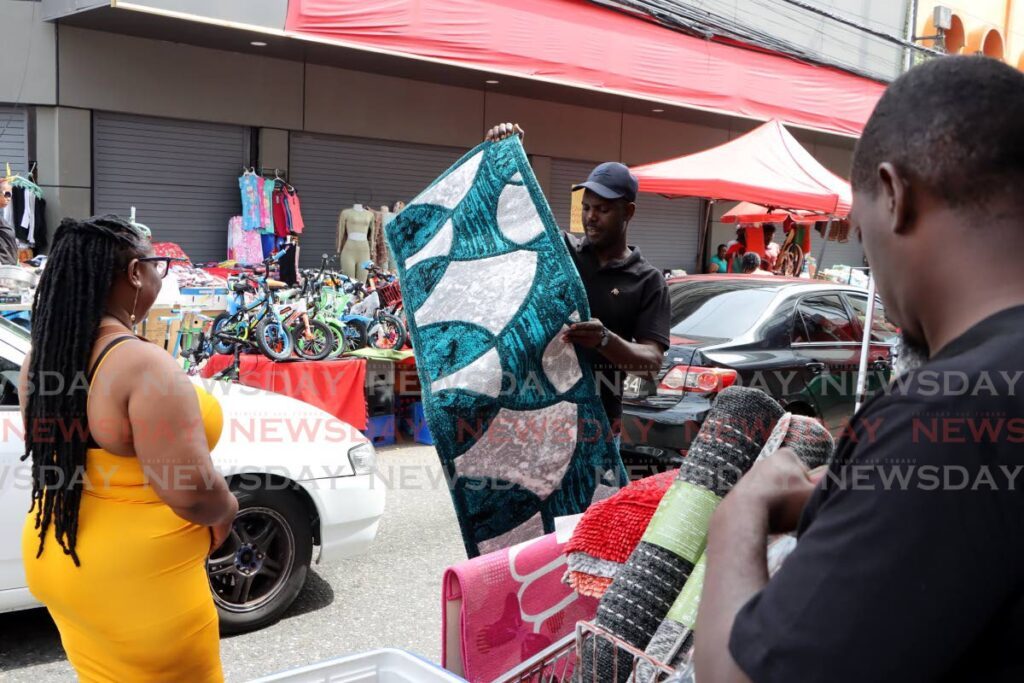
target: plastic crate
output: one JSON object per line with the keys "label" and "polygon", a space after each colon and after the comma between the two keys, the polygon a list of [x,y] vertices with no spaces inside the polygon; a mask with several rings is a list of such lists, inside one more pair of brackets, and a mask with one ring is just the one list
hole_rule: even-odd
{"label": "plastic crate", "polygon": [[394,362],[366,359],[366,376],[364,393],[367,406],[367,412],[370,417],[395,414],[395,366]]}
{"label": "plastic crate", "polygon": [[426,445],[435,445],[426,420],[422,402],[417,401],[411,404],[408,416],[408,424],[410,428],[413,439],[418,443]]}
{"label": "plastic crate", "polygon": [[395,423],[395,416],[392,414],[369,417],[367,421],[367,427],[364,433],[367,438],[376,446],[392,445],[396,442]]}
{"label": "plastic crate", "polygon": [[406,652],[395,649],[381,649],[362,654],[343,657],[279,673],[252,681],[249,683],[269,683],[281,681],[292,683],[467,683],[464,679]]}

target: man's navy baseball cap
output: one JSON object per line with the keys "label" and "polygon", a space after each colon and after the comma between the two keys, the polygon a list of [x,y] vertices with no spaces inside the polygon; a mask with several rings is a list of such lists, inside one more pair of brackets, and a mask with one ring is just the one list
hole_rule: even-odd
{"label": "man's navy baseball cap", "polygon": [[627,166],[617,162],[607,162],[599,165],[591,173],[586,182],[574,186],[572,190],[587,189],[606,199],[618,199],[622,198],[633,203],[636,199],[638,188],[638,179],[632,174]]}

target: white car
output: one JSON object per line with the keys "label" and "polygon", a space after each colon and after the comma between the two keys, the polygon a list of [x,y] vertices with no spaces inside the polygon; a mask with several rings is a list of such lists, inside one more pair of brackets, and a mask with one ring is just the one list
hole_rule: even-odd
{"label": "white car", "polygon": [[[208,562],[208,573],[223,633],[235,633],[261,628],[276,620],[291,605],[305,581],[316,545],[318,564],[366,552],[376,535],[385,504],[385,489],[375,471],[375,449],[360,432],[333,416],[310,405],[282,395],[218,381],[203,381],[203,386],[219,400],[224,414],[224,430],[212,456],[219,471],[227,478],[241,505],[232,536]],[[38,607],[26,586],[21,554],[21,531],[31,500],[30,463],[20,461],[24,452],[23,427],[18,406],[17,377],[29,347],[29,334],[0,316],[0,488],[0,613]]]}

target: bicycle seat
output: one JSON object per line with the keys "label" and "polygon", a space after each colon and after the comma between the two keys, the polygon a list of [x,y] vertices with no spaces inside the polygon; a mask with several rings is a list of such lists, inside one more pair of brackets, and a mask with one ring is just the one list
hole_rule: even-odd
{"label": "bicycle seat", "polygon": [[250,293],[254,292],[254,289],[250,283],[245,281],[240,282],[236,282],[231,285],[231,291],[239,293]]}
{"label": "bicycle seat", "polygon": [[279,290],[287,288],[289,285],[284,282],[268,278],[266,282],[269,289],[272,290]]}

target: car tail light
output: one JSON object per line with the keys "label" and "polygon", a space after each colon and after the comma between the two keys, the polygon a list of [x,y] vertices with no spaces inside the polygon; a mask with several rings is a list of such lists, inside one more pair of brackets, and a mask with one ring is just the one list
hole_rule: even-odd
{"label": "car tail light", "polygon": [[737,374],[735,370],[720,368],[709,368],[697,366],[677,365],[669,370],[659,383],[658,393],[664,395],[680,395],[684,392],[716,393],[734,384],[737,378]]}

